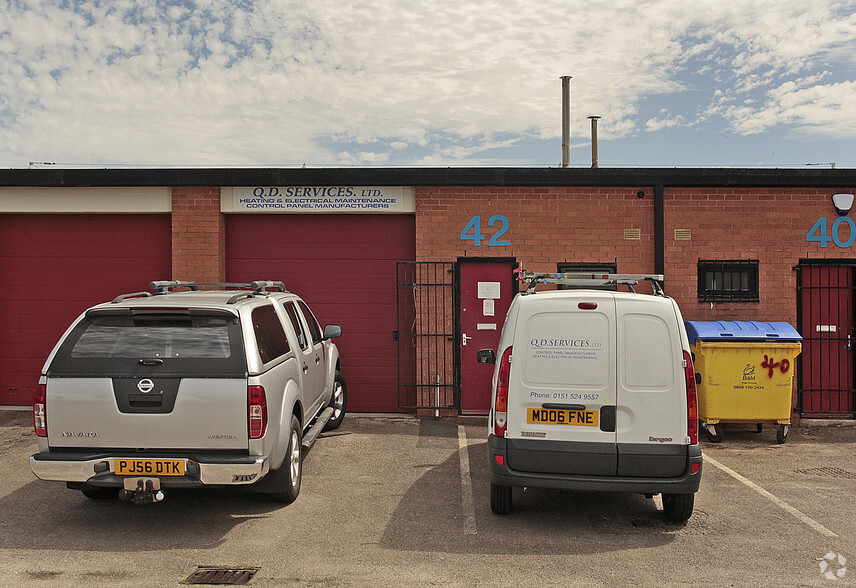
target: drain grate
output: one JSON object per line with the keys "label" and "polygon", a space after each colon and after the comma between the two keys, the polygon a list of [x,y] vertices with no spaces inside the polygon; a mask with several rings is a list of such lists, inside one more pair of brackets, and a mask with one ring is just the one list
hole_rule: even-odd
{"label": "drain grate", "polygon": [[796,473],[808,475],[847,479],[856,479],[856,473],[851,472],[835,467],[816,467],[814,468],[796,470]]}
{"label": "drain grate", "polygon": [[259,567],[236,568],[212,566],[198,566],[197,570],[190,575],[185,581],[185,583],[198,585],[202,584],[209,585],[244,585],[248,583],[260,569]]}

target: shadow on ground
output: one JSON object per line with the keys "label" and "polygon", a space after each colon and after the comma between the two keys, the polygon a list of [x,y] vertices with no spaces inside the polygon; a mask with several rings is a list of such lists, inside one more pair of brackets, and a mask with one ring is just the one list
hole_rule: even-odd
{"label": "shadow on ground", "polygon": [[118,552],[158,551],[166,549],[208,549],[221,544],[231,529],[248,519],[268,517],[284,505],[269,502],[247,489],[192,490],[168,490],[165,502],[137,507],[117,500],[90,500],[77,491],[65,489],[63,484],[35,480],[0,499],[0,549],[68,550]]}
{"label": "shadow on ground", "polygon": [[[468,449],[474,509],[475,534],[465,534],[467,514],[462,506],[461,456],[458,450],[442,463],[430,469],[414,483],[400,501],[383,534],[380,545],[386,549],[454,553],[509,554],[538,553],[549,555],[611,552],[616,550],[656,547],[673,541],[677,533],[702,531],[708,517],[699,510],[687,524],[668,523],[652,500],[637,494],[613,493],[583,493],[542,489],[514,488],[514,512],[505,516],[494,515],[489,508],[489,482],[487,468],[487,443],[470,444]],[[431,425],[438,444],[454,441],[457,446],[457,425],[452,423],[447,427],[441,424]],[[432,442],[420,438],[420,445],[427,446]],[[429,432],[423,427],[420,437]]]}

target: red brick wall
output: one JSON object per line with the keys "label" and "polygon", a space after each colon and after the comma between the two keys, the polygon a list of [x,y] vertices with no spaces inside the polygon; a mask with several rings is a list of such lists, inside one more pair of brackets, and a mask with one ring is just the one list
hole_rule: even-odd
{"label": "red brick wall", "polygon": [[[836,191],[828,189],[715,188],[701,189],[681,189],[667,188],[665,194],[666,291],[677,300],[686,320],[759,320],[784,321],[796,325],[797,276],[794,268],[801,258],[853,258],[853,248],[843,249],[831,242],[823,249],[819,243],[806,241],[806,234],[819,217],[828,217],[829,229],[837,216],[830,199]],[[697,265],[699,260],[759,259],[759,302],[709,303],[699,302],[697,294]],[[675,240],[675,229],[691,229],[692,236],[690,241]],[[847,227],[842,226],[839,233],[842,240],[849,238]]]}
{"label": "red brick wall", "polygon": [[191,280],[201,282],[223,282],[225,278],[225,229],[224,216],[220,210],[220,189],[209,187],[174,187],[172,191],[172,271],[173,279]]}
{"label": "red brick wall", "polygon": [[[828,217],[829,233],[837,216],[830,199],[835,192],[853,193],[853,189],[741,188],[665,188],[665,273],[667,293],[677,299],[686,320],[771,320],[796,323],[796,266],[801,258],[856,258],[856,245],[844,249],[830,241],[825,248],[805,238],[817,218]],[[528,271],[556,271],[556,262],[616,262],[620,273],[654,273],[654,189],[643,186],[630,188],[540,187],[419,187],[416,192],[416,261],[454,261],[460,256],[483,257],[513,257]],[[759,302],[702,303],[697,300],[697,260],[759,260]],[[479,247],[461,237],[461,232],[474,215],[480,215],[482,232],[488,238],[499,228],[486,226],[489,218],[497,213],[508,217],[509,229],[502,238],[511,242],[509,246],[489,247],[486,238]],[[641,240],[625,240],[625,229],[641,229]],[[675,229],[690,229],[691,237],[689,241],[675,239]],[[846,225],[839,229],[840,240],[845,241],[850,237]]]}
{"label": "red brick wall", "polygon": [[[619,273],[650,273],[654,271],[653,216],[653,190],[645,187],[624,188],[532,187],[423,187],[416,190],[416,247],[417,261],[454,261],[460,256],[481,257],[514,257],[526,270],[556,272],[556,262],[617,262]],[[511,242],[509,246],[488,246],[487,238],[477,248],[471,240],[461,240],[461,232],[474,215],[481,215],[481,232],[488,238],[498,231],[499,225],[488,227],[489,218],[498,213],[508,218],[509,230],[500,238]],[[641,240],[624,240],[624,229],[641,229]],[[644,199],[637,196],[638,191],[645,191]]]}

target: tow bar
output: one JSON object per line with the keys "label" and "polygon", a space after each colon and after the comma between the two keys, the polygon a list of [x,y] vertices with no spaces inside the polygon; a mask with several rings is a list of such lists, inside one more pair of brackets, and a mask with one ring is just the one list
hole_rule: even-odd
{"label": "tow bar", "polygon": [[119,498],[124,502],[133,502],[133,504],[138,505],[160,502],[164,499],[164,493],[160,487],[160,480],[156,478],[126,478],[124,481],[124,489],[120,491]]}

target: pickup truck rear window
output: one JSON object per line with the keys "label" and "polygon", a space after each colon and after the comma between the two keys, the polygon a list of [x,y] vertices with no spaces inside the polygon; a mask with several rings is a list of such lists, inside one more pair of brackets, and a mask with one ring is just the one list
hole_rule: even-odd
{"label": "pickup truck rear window", "polygon": [[83,332],[71,351],[71,358],[97,357],[102,358],[141,358],[227,358],[231,355],[227,318],[208,316],[178,316],[165,315],[137,317],[93,317],[87,329]]}
{"label": "pickup truck rear window", "polygon": [[212,375],[243,374],[246,370],[242,340],[238,318],[227,313],[195,312],[180,310],[164,312],[147,311],[103,312],[91,312],[79,323],[62,344],[50,368],[50,373],[63,373],[83,375],[115,375],[124,373],[129,376],[156,372],[160,375]]}

